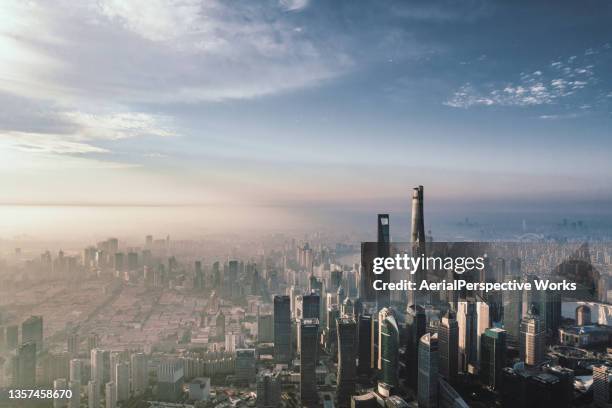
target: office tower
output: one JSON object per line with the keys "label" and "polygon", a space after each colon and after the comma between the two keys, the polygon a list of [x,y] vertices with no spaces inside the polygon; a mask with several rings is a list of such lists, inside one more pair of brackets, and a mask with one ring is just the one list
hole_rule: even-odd
{"label": "office tower", "polygon": [[8,351],[16,349],[19,344],[18,333],[18,326],[16,325],[11,325],[6,327],[5,336],[6,334],[6,347]]}
{"label": "office tower", "polygon": [[[518,290],[508,290],[506,291],[502,291],[503,317],[503,326],[507,333],[507,344],[518,350],[520,334],[520,324],[522,317],[522,292]],[[520,278],[518,276],[512,276],[505,281],[509,281]]]}
{"label": "office tower", "polygon": [[81,370],[82,364],[80,360],[78,359],[71,359],[69,365],[70,374],[69,379],[71,381],[76,381],[80,382],[82,378]]}
{"label": "office tower", "polygon": [[13,367],[13,382],[14,386],[24,389],[32,388],[36,383],[36,344],[33,342],[29,342],[23,344],[18,347],[15,357],[15,363]]}
{"label": "office tower", "polygon": [[442,317],[438,332],[439,358],[439,371],[440,377],[444,378],[451,385],[456,383],[458,371],[458,342],[459,332],[458,325],[454,313],[450,310]]}
{"label": "office tower", "polygon": [[69,334],[67,338],[67,351],[74,357],[78,357],[79,353],[80,339],[78,333],[74,332],[74,333]]}
{"label": "office tower", "polygon": [[88,408],[100,408],[100,386],[98,382],[91,380],[88,384]]}
{"label": "office tower", "polygon": [[226,322],[225,316],[221,310],[219,310],[215,318],[216,336],[219,340],[225,338]]}
{"label": "office tower", "polygon": [[370,377],[372,370],[372,366],[371,362],[372,356],[371,354],[372,350],[372,316],[364,314],[358,316],[358,362],[357,371],[359,376]]}
{"label": "office tower", "polygon": [[398,386],[399,351],[399,329],[395,318],[390,308],[384,308],[379,312],[378,319],[379,324],[378,339],[379,348],[378,357],[378,368],[381,372],[381,377],[382,381],[390,386]]}
{"label": "office tower", "polygon": [[480,362],[481,351],[480,347],[481,343],[480,340],[486,329],[490,327],[491,321],[489,305],[484,299],[477,295],[476,309],[477,313],[476,341],[477,353],[477,361]]}
{"label": "office tower", "polygon": [[281,381],[279,372],[273,372],[269,370],[264,370],[257,375],[257,399],[256,406],[259,408],[276,408],[281,405]]}
{"label": "office tower", "polygon": [[182,360],[170,359],[159,362],[157,370],[158,383],[157,388],[157,398],[162,401],[175,402],[179,400],[182,393],[182,389],[184,380],[184,372]]}
{"label": "office tower", "polygon": [[337,326],[338,352],[337,397],[339,407],[350,407],[350,397],[355,393],[356,370],[357,330],[357,324],[353,317],[344,317],[336,320]]}
{"label": "office tower", "polygon": [[318,360],[318,339],[319,321],[316,319],[302,319],[300,323],[300,398],[304,406],[308,407],[317,405],[318,401],[316,382],[316,368]]}
{"label": "office tower", "polygon": [[204,289],[205,286],[204,275],[202,267],[202,262],[200,261],[195,261],[194,283],[194,287],[196,290],[200,290]]}
{"label": "office tower", "polygon": [[438,335],[427,333],[420,338],[418,353],[418,389],[417,398],[419,407],[430,408],[437,408],[438,370]]}
{"label": "office tower", "polygon": [[520,357],[527,365],[536,365],[544,359],[545,347],[545,329],[543,321],[537,313],[537,310],[532,306],[531,310],[523,319],[521,324]]}
{"label": "office tower", "polygon": [[128,400],[130,396],[130,364],[124,361],[116,364],[114,369],[116,382],[115,381],[116,391],[116,396],[117,400],[122,402]]}
{"label": "office tower", "polygon": [[576,325],[581,326],[586,325],[590,325],[591,323],[591,311],[589,307],[585,305],[581,305],[576,308],[575,315]]}
{"label": "office tower", "polygon": [[264,342],[273,342],[274,340],[273,331],[274,333],[274,324],[273,315],[269,314],[262,315],[258,313],[257,320],[257,341],[261,343]]}
{"label": "office tower", "polygon": [[612,391],[611,387],[612,381],[612,367],[605,365],[595,365],[593,368],[593,400],[596,407],[601,408],[607,408],[612,407]]}
{"label": "office tower", "polygon": [[53,385],[54,394],[53,397],[53,408],[66,408],[68,401],[65,395],[60,392],[67,390],[67,382],[65,378],[61,378],[54,380]]}
{"label": "office tower", "polygon": [[290,300],[288,296],[277,296],[274,297],[274,355],[276,362],[286,364],[291,361],[291,321]]}
{"label": "office tower", "polygon": [[482,383],[496,390],[501,384],[502,367],[504,368],[506,348],[506,331],[499,328],[487,328],[481,337],[481,350],[480,373]]}
{"label": "office tower", "polygon": [[473,299],[459,301],[458,304],[457,318],[459,333],[459,348],[460,370],[464,372],[468,371],[468,364],[475,364],[477,360],[477,337],[476,332],[477,328],[476,311],[476,306]]}
{"label": "office tower", "polygon": [[69,398],[68,407],[71,408],[80,408],[81,398],[80,392],[81,388],[81,384],[80,381],[70,381],[68,385],[72,393],[71,397]]}
{"label": "office tower", "polygon": [[241,385],[247,386],[255,382],[256,376],[256,356],[255,349],[237,349],[236,351],[235,374],[237,383]]}
{"label": "office tower", "polygon": [[[424,191],[423,186],[418,186],[413,189],[411,223],[411,232],[412,254],[414,257],[426,256],[426,240],[424,222],[424,212],[423,208],[424,196]],[[421,305],[428,302],[429,295],[418,291],[410,291],[408,294],[408,304],[416,304]],[[418,288],[425,277],[427,271],[421,268],[410,276],[412,281],[415,282]]]}
{"label": "office tower", "polygon": [[540,294],[542,301],[540,310],[546,310],[545,311],[545,317],[540,311],[540,315],[545,323],[545,333],[551,337],[557,337],[558,330],[561,325],[562,316],[561,315],[561,296],[559,291],[553,290],[548,290]]}
{"label": "office tower", "polygon": [[145,353],[136,353],[131,355],[131,362],[130,366],[131,370],[131,378],[132,390],[135,396],[144,394],[147,386],[148,378],[148,374],[147,359]]}
{"label": "office tower", "polygon": [[92,350],[98,347],[99,342],[99,338],[97,334],[93,333],[95,334],[90,334],[88,337],[87,344],[88,342],[88,353],[91,353]]}
{"label": "office tower", "polygon": [[43,348],[43,320],[42,316],[31,316],[22,323],[22,343],[34,342],[36,346],[36,351],[40,353]]}
{"label": "office tower", "polygon": [[125,351],[111,351],[109,357],[109,367],[110,381],[115,383],[116,388],[120,387],[116,378],[116,366],[125,360]]}
{"label": "office tower", "polygon": [[90,376],[91,380],[97,383],[98,385],[103,384],[104,376],[104,350],[99,349],[95,348],[95,349],[91,350],[90,356],[90,362],[91,372]]}
{"label": "office tower", "polygon": [[438,380],[438,408],[470,408],[467,404],[454,388],[447,382],[444,379],[440,378]]}
{"label": "office tower", "polygon": [[422,306],[413,304],[407,307],[406,316],[406,324],[408,340],[406,350],[406,364],[408,371],[408,384],[416,391],[418,375],[418,350],[420,338],[426,333],[426,317],[425,312]]}
{"label": "office tower", "polygon": [[117,407],[116,402],[117,404],[117,391],[115,383],[111,381],[111,382],[106,383],[105,388],[105,408],[115,408]]}
{"label": "office tower", "polygon": [[302,297],[302,318],[305,319],[312,319],[310,318],[319,319],[320,317],[320,299],[319,295],[314,292],[309,293],[311,294],[304,294]]}
{"label": "office tower", "polygon": [[326,347],[327,351],[331,354],[335,354],[337,345],[337,329],[336,322],[339,317],[340,319],[340,311],[337,304],[332,304],[327,310],[327,316],[326,320],[327,320],[325,331],[326,331]]}
{"label": "office tower", "polygon": [[[385,258],[390,256],[390,235],[389,214],[378,214],[377,227],[377,242],[378,246],[377,251],[377,257],[381,257]],[[379,310],[390,305],[390,290],[377,290],[376,295],[377,307]],[[376,277],[384,282],[391,282],[391,271],[385,269],[384,272]],[[369,270],[365,273],[372,274],[371,270]],[[343,300],[339,299],[339,303]]]}

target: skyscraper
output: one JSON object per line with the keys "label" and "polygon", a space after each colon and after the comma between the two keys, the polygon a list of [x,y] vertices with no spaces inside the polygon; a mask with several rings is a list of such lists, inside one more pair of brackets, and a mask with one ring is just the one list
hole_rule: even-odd
{"label": "skyscraper", "polygon": [[290,301],[289,296],[274,296],[274,356],[277,363],[289,363],[291,360],[291,318]]}
{"label": "skyscraper", "polygon": [[[518,350],[520,334],[520,326],[522,315],[522,291],[517,290],[502,291],[503,317],[503,326],[507,333],[507,344]],[[506,278],[505,281],[510,281],[514,279],[520,279],[520,270],[518,275],[513,275]],[[513,263],[512,260],[510,264],[511,266],[510,271],[516,271],[513,268]]]}
{"label": "skyscraper", "polygon": [[35,343],[36,347],[36,351],[40,353],[43,348],[43,320],[42,316],[31,316],[22,323],[22,343],[26,343],[31,342]]}
{"label": "skyscraper", "polygon": [[81,395],[80,393],[81,389],[81,385],[80,381],[70,381],[68,385],[70,390],[71,390],[72,394],[69,400],[68,407],[69,408],[80,408],[81,404]]}
{"label": "skyscraper", "polygon": [[316,292],[312,291],[308,294],[304,294],[302,297],[302,318],[307,319],[312,319],[310,318],[319,319],[320,317],[320,296]]}
{"label": "skyscraper", "polygon": [[437,408],[438,372],[438,335],[427,333],[420,338],[418,353],[419,357],[418,362],[418,389],[417,398],[419,407],[430,408]]}
{"label": "skyscraper", "polygon": [[111,381],[111,382],[106,383],[105,388],[105,404],[106,404],[105,408],[116,408],[117,396],[117,391],[115,383]]}
{"label": "skyscraper", "polygon": [[32,388],[36,383],[36,344],[33,342],[28,342],[19,346],[16,353],[13,368],[13,386],[25,389]]}
{"label": "skyscraper", "polygon": [[506,348],[506,331],[499,328],[487,328],[481,337],[481,344],[480,373],[482,383],[487,385],[496,390],[501,384],[502,368],[504,368]]}
{"label": "skyscraper", "polygon": [[[390,235],[389,214],[378,214],[377,227],[377,241],[378,245],[377,252],[377,257],[385,258],[390,256]],[[386,290],[377,290],[376,294],[377,308],[379,309],[390,306],[390,291],[385,289]],[[385,268],[384,272],[376,278],[389,283],[391,279],[390,276],[391,272]],[[371,271],[365,272],[371,274]],[[342,300],[338,300],[339,304]]]}
{"label": "skyscraper", "polygon": [[117,400],[122,402],[128,400],[130,396],[130,364],[124,361],[116,364],[114,368],[115,372],[116,396]]}
{"label": "skyscraper", "polygon": [[422,306],[412,304],[407,307],[406,316],[406,323],[408,340],[406,356],[406,365],[408,369],[408,382],[411,387],[416,390],[418,377],[418,350],[420,339],[426,332],[426,317],[425,312]]}
{"label": "skyscraper", "polygon": [[67,351],[74,357],[78,357],[79,353],[80,340],[79,336],[77,332],[73,332],[68,335],[67,340]]}
{"label": "skyscraper", "polygon": [[372,366],[371,362],[372,354],[371,356],[372,348],[372,316],[364,314],[358,316],[358,366],[357,371],[360,376],[370,377]]}
{"label": "skyscraper", "polygon": [[157,369],[157,376],[158,380],[157,389],[157,398],[163,401],[175,402],[180,399],[182,392],[184,377],[184,370],[182,361],[174,359],[168,359],[160,362]]}
{"label": "skyscraper", "polygon": [[100,385],[96,381],[92,380],[88,382],[88,408],[100,408]]}
{"label": "skyscraper", "polygon": [[397,386],[398,382],[399,354],[398,350],[399,346],[399,329],[395,318],[390,308],[383,308],[379,313],[378,319],[379,325],[378,342],[379,346],[378,355],[378,368],[381,372],[381,378],[383,382],[391,386]]}
{"label": "skyscraper", "polygon": [[458,339],[459,333],[458,324],[456,320],[454,312],[450,310],[442,317],[438,332],[439,358],[439,375],[443,378],[451,385],[456,383],[458,371]]}
{"label": "skyscraper", "polygon": [[316,319],[301,319],[300,325],[300,396],[303,406],[309,407],[317,405],[318,401],[316,382],[316,369],[318,358],[318,341],[319,321]]}
{"label": "skyscraper", "polygon": [[481,344],[480,340],[486,329],[490,327],[491,321],[489,304],[482,298],[478,295],[476,295],[476,310],[477,314],[476,337],[477,357],[477,361],[480,362],[481,354]]}
{"label": "skyscraper", "polygon": [[131,355],[131,378],[132,390],[135,396],[141,395],[145,392],[147,384],[148,378],[147,359],[145,353],[136,353]]}
{"label": "skyscraper", "polygon": [[[69,387],[65,378],[59,378],[53,381],[54,396],[53,397],[53,408],[64,408],[67,406],[68,400],[64,394],[60,393],[63,390],[65,390]],[[55,393],[56,390],[59,393]]]}
{"label": "skyscraper", "polygon": [[[424,196],[424,190],[422,185],[413,189],[412,203],[411,228],[412,256],[419,257],[426,254],[426,239],[424,223],[424,212],[423,208]],[[428,302],[428,295],[419,291],[410,291],[408,294],[408,304],[416,304],[421,305]],[[425,277],[427,271],[420,267],[414,274],[410,275],[413,282],[415,282],[418,288]]]}
{"label": "skyscraper", "polygon": [[82,365],[81,360],[77,359],[71,359],[69,365],[70,374],[69,379],[71,381],[78,381],[80,382],[82,378],[81,369]]}
{"label": "skyscraper", "polygon": [[90,356],[91,354],[90,362],[91,372],[90,377],[93,382],[96,382],[100,387],[103,383],[104,377],[104,351],[97,348],[91,350]]}
{"label": "skyscraper", "polygon": [[353,317],[344,317],[336,320],[337,324],[338,354],[337,394],[338,405],[341,407],[350,407],[350,397],[355,393],[356,369],[356,354],[357,344],[356,346],[357,335],[356,330],[357,326]]}
{"label": "skyscraper", "polygon": [[468,370],[468,365],[476,363],[477,359],[477,338],[476,329],[477,331],[476,306],[472,298],[465,300],[458,301],[458,307],[457,318],[459,333],[459,348],[460,370],[464,372]]}
{"label": "skyscraper", "polygon": [[264,370],[257,375],[257,399],[256,406],[259,408],[275,408],[281,405],[281,380],[278,372],[273,372],[269,370]]}
{"label": "skyscraper", "polygon": [[520,357],[527,365],[536,365],[542,361],[544,357],[545,347],[545,329],[543,321],[537,313],[537,311],[533,305],[531,309],[523,319],[521,324]]}

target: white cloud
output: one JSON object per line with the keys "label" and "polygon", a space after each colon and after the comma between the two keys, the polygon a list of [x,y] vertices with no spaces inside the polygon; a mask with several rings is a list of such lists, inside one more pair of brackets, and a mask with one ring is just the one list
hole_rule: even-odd
{"label": "white cloud", "polygon": [[289,11],[299,11],[305,9],[309,4],[309,0],[280,0],[280,6]]}
{"label": "white cloud", "polygon": [[565,61],[553,61],[548,68],[528,73],[521,73],[518,81],[501,85],[497,83],[477,87],[470,83],[463,84],[444,104],[456,108],[468,108],[474,106],[517,106],[521,107],[553,104],[595,84],[594,65],[586,64],[578,65],[576,56],[571,56]]}

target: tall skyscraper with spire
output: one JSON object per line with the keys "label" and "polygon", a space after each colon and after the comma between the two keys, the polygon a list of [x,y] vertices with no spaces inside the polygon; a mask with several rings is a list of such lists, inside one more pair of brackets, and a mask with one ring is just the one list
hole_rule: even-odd
{"label": "tall skyscraper with spire", "polygon": [[[413,188],[412,204],[411,227],[411,239],[413,256],[418,257],[422,255],[426,255],[426,240],[424,223],[423,196],[424,191],[422,185]],[[409,294],[408,304],[421,304],[428,303],[429,299],[427,294],[416,291],[410,291]],[[420,268],[415,274],[411,275],[411,279],[415,282],[418,288],[421,283],[425,278],[426,270]]]}

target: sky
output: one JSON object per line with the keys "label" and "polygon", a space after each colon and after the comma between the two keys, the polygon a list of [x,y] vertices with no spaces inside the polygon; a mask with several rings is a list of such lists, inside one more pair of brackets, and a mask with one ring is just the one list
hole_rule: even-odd
{"label": "sky", "polygon": [[612,3],[607,0],[564,1],[430,0],[399,1],[235,0],[157,0],[7,1],[0,3],[0,205],[197,205],[250,208],[277,207],[288,213],[330,214],[344,209],[365,212],[408,211],[412,187],[423,183],[430,208],[442,211],[454,208],[563,210],[581,208],[593,212],[608,211],[612,198]]}

